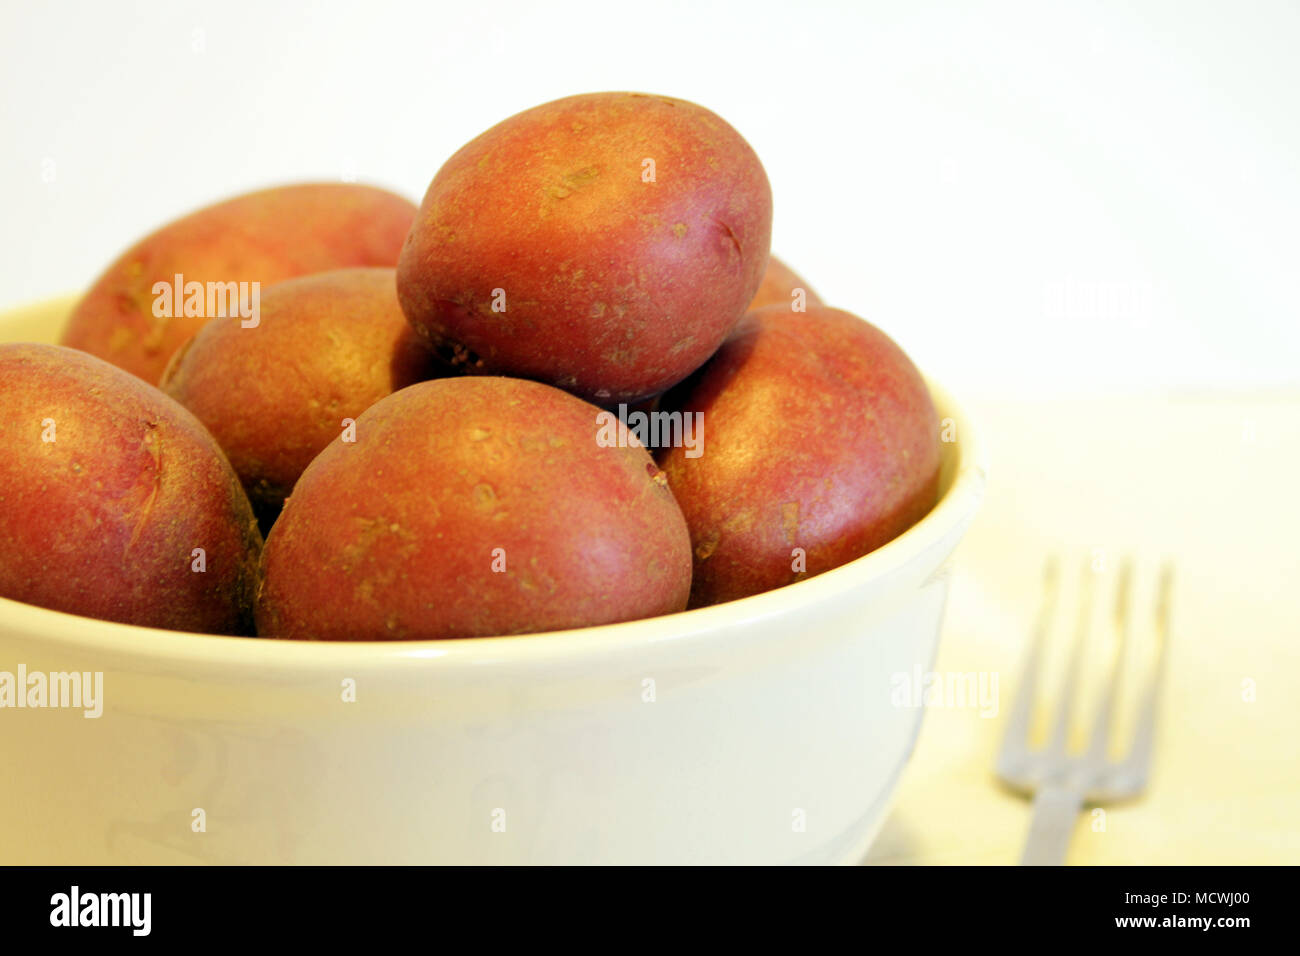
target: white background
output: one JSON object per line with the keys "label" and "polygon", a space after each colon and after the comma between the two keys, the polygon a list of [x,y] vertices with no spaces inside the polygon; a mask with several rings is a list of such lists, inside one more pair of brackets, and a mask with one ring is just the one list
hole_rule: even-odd
{"label": "white background", "polygon": [[282,4],[264,2],[18,3],[4,0],[0,31],[4,145],[0,160],[0,307],[81,289],[132,240],[190,209],[254,187],[295,180],[357,177],[419,198],[441,161],[466,140],[512,112],[574,92],[633,88],[694,99],[724,116],[754,144],[771,177],[776,203],[774,246],[827,300],[869,317],[899,340],[925,370],[956,389],[1029,395],[1174,386],[1259,389],[1300,383],[1300,5],[1279,2],[1001,3],[616,3]]}

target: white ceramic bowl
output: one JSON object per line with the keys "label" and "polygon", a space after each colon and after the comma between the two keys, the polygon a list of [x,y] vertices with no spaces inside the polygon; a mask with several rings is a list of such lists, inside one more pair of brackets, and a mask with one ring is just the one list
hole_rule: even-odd
{"label": "white ceramic bowl", "polygon": [[[953,419],[957,441],[946,445],[941,500],[931,514],[899,538],[847,566],[782,589],[716,607],[625,624],[521,637],[381,644],[320,644],[193,635],[101,622],[0,599],[0,672],[103,672],[103,714],[95,720],[74,709],[0,709],[0,863],[828,863],[858,861],[874,837],[919,730],[922,711],[892,704],[893,677],[932,665],[944,612],[948,558],[977,510],[986,480],[973,429],[942,390],[932,389],[941,417]],[[70,299],[0,315],[0,341],[54,341]],[[347,681],[355,682],[355,702],[344,701]]]}

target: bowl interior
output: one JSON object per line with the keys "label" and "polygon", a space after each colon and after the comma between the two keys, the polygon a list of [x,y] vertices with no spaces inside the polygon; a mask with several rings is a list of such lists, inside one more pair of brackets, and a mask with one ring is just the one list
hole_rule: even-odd
{"label": "bowl interior", "polygon": [[[383,668],[397,661],[438,660],[443,667],[454,661],[473,665],[571,655],[631,651],[644,644],[698,638],[790,610],[791,605],[812,605],[892,572],[969,523],[983,495],[985,468],[977,433],[950,397],[932,381],[927,381],[940,418],[956,439],[944,442],[939,502],[920,522],[881,548],[831,571],[779,589],[728,603],[650,619],[535,635],[408,642],[302,642],[192,634],[100,621],[0,598],[0,634],[18,632],[61,644],[112,653],[114,657],[241,667],[336,668],[344,663],[353,668]],[[56,344],[64,321],[78,298],[74,294],[0,313],[0,342],[24,341]]]}

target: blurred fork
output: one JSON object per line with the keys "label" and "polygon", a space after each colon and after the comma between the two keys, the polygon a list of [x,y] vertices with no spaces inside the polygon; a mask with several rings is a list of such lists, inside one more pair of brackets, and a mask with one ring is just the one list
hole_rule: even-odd
{"label": "blurred fork", "polygon": [[1165,563],[1160,575],[1156,605],[1156,646],[1154,667],[1139,701],[1133,743],[1123,759],[1110,760],[1108,750],[1129,634],[1132,564],[1126,560],[1120,568],[1113,618],[1117,639],[1115,656],[1086,751],[1076,755],[1068,752],[1067,743],[1086,643],[1089,637],[1095,571],[1085,562],[1079,615],[1067,665],[1062,694],[1047,745],[1031,751],[1029,737],[1045,647],[1059,592],[1056,559],[1049,558],[1044,569],[1043,601],[1022,678],[996,764],[997,774],[1005,784],[1022,793],[1034,794],[1033,817],[1020,865],[1058,865],[1063,863],[1076,818],[1085,804],[1101,804],[1138,796],[1146,786],[1151,763],[1156,708],[1163,675],[1169,632],[1170,600],[1173,566]]}

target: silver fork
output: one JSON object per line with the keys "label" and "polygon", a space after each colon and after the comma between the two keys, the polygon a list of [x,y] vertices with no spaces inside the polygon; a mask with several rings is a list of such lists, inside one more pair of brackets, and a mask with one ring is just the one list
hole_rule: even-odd
{"label": "silver fork", "polygon": [[1132,564],[1126,560],[1120,568],[1113,616],[1117,647],[1089,741],[1083,754],[1069,754],[1067,743],[1085,649],[1091,630],[1090,618],[1095,575],[1089,563],[1085,563],[1080,611],[1065,673],[1063,690],[1048,742],[1041,749],[1030,750],[1029,734],[1047,637],[1055,611],[1059,590],[1056,559],[1049,558],[1044,568],[1044,597],[1022,678],[995,767],[1003,783],[1020,792],[1034,795],[1032,822],[1020,865],[1061,865],[1078,815],[1085,804],[1102,804],[1136,797],[1145,789],[1151,764],[1156,709],[1164,670],[1169,633],[1170,599],[1173,577],[1173,565],[1165,564],[1161,571],[1155,614],[1156,647],[1154,667],[1139,700],[1134,738],[1127,754],[1119,760],[1109,759],[1108,752],[1129,634]]}

